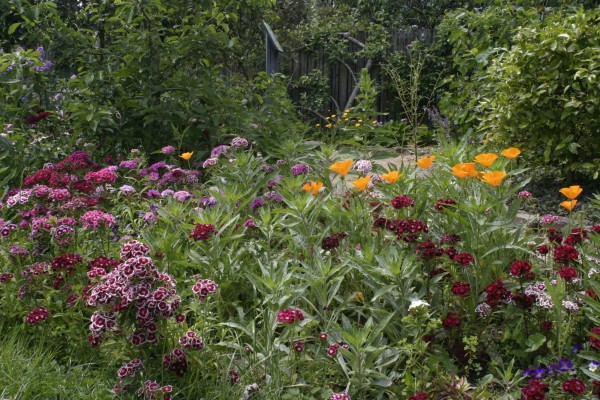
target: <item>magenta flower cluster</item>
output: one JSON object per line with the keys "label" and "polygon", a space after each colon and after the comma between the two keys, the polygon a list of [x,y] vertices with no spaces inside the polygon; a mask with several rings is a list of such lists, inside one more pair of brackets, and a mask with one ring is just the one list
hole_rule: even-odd
{"label": "magenta flower cluster", "polygon": [[279,323],[286,324],[291,324],[297,321],[304,321],[304,315],[302,311],[297,309],[285,309],[277,312],[277,319]]}

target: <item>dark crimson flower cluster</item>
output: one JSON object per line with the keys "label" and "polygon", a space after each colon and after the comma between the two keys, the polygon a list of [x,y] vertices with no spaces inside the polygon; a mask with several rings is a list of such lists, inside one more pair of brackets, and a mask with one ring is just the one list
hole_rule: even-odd
{"label": "dark crimson flower cluster", "polygon": [[211,235],[216,234],[215,226],[212,224],[197,224],[193,231],[189,236],[191,238],[197,241],[205,240],[209,238]]}
{"label": "dark crimson flower cluster", "polygon": [[440,211],[445,210],[443,209],[449,208],[456,205],[457,204],[455,200],[449,199],[438,199],[435,204],[434,207],[435,210]]}
{"label": "dark crimson flower cluster", "polygon": [[208,295],[216,293],[218,285],[213,281],[209,279],[199,279],[192,288],[192,291],[197,294],[200,300],[205,300]]}
{"label": "dark crimson flower cluster", "polygon": [[573,377],[562,383],[561,387],[563,392],[566,393],[576,395],[581,395],[586,391],[585,383],[581,380],[575,377]]}
{"label": "dark crimson flower cluster", "polygon": [[573,279],[577,278],[577,271],[575,268],[571,267],[563,267],[558,271],[558,275],[562,278],[567,282],[571,282],[574,280]]}
{"label": "dark crimson flower cluster", "polygon": [[415,203],[414,199],[406,195],[401,195],[403,196],[398,196],[394,197],[391,201],[391,206],[396,209],[406,208],[411,207],[413,207]]}
{"label": "dark crimson flower cluster", "polygon": [[563,237],[558,231],[556,228],[549,228],[547,232],[547,237],[550,243],[560,243],[563,241]]}
{"label": "dark crimson flower cluster", "polygon": [[429,260],[442,256],[444,253],[443,249],[436,246],[433,242],[427,240],[417,245],[415,250],[418,256],[422,259]]}
{"label": "dark crimson flower cluster", "polygon": [[202,338],[198,336],[195,332],[191,331],[187,331],[184,336],[179,338],[179,344],[184,348],[195,350],[200,350],[204,347],[204,343]]}
{"label": "dark crimson flower cluster", "polygon": [[440,238],[440,244],[443,245],[447,244],[451,245],[455,245],[456,244],[462,240],[460,236],[457,234],[442,234]]}
{"label": "dark crimson flower cluster", "polygon": [[458,263],[463,267],[465,267],[473,263],[474,261],[474,257],[469,253],[463,252],[465,253],[459,253],[452,257],[452,260]]}
{"label": "dark crimson flower cluster", "polygon": [[54,258],[51,262],[52,271],[65,270],[70,274],[73,270],[75,266],[83,261],[83,259],[80,255],[76,254],[64,254]]}
{"label": "dark crimson flower cluster", "polygon": [[536,248],[535,252],[540,255],[544,255],[548,254],[549,250],[548,245],[544,244],[542,244]]}
{"label": "dark crimson flower cluster", "polygon": [[486,294],[486,302],[489,306],[493,307],[497,305],[502,302],[506,302],[510,301],[511,297],[511,293],[506,287],[502,279],[500,279],[489,284],[484,290]]}
{"label": "dark crimson flower cluster", "polygon": [[468,283],[457,280],[455,280],[451,289],[452,293],[458,296],[463,297],[467,296],[471,291],[471,287]]}
{"label": "dark crimson flower cluster", "polygon": [[554,261],[561,264],[567,264],[571,261],[576,260],[579,256],[578,251],[571,245],[557,245],[553,251]]}
{"label": "dark crimson flower cluster", "polygon": [[600,350],[600,339],[598,338],[599,336],[600,337],[600,327],[595,327],[591,329],[591,334],[594,335],[598,336],[598,337],[591,336],[590,337],[590,341],[592,346],[597,349]]}
{"label": "dark crimson flower cluster", "polygon": [[586,230],[579,228],[573,228],[568,236],[564,239],[563,244],[574,246],[582,242],[583,240],[588,238],[588,233]]}
{"label": "dark crimson flower cluster", "polygon": [[513,262],[510,267],[510,274],[515,277],[520,277],[525,276],[531,271],[532,267],[530,263],[526,261],[522,260],[518,260],[514,262]]}
{"label": "dark crimson flower cluster", "polygon": [[25,118],[26,122],[30,124],[36,124],[45,119],[52,114],[51,113],[42,109],[40,109],[34,114],[27,115]]}
{"label": "dark crimson flower cluster", "polygon": [[515,293],[511,293],[511,300],[521,307],[526,309],[531,308],[534,303],[535,302],[537,297],[534,295],[521,293],[519,292],[513,292]]}
{"label": "dark crimson flower cluster", "polygon": [[26,317],[25,321],[29,324],[36,324],[45,320],[49,317],[49,310],[43,307],[39,307],[35,309],[30,311]]}
{"label": "dark crimson flower cluster", "polygon": [[408,399],[411,400],[427,400],[428,398],[428,397],[427,393],[423,392],[416,392]]}
{"label": "dark crimson flower cluster", "polygon": [[452,328],[460,326],[461,322],[461,320],[457,313],[451,312],[449,312],[446,316],[443,321],[443,326],[447,328]]}
{"label": "dark crimson flower cluster", "polygon": [[82,151],[76,151],[68,157],[60,161],[54,165],[53,169],[59,172],[67,172],[67,173],[84,170],[91,169],[96,169],[99,167],[86,152]]}
{"label": "dark crimson flower cluster", "polygon": [[333,235],[327,237],[323,239],[321,246],[322,246],[323,250],[327,251],[339,247],[340,241],[337,235]]}
{"label": "dark crimson flower cluster", "polygon": [[183,376],[187,371],[187,359],[185,354],[182,349],[176,348],[170,352],[172,353],[163,356],[163,367],[168,370],[175,372],[179,376]]}
{"label": "dark crimson flower cluster", "polygon": [[304,315],[302,311],[297,309],[285,309],[277,312],[277,319],[279,323],[285,323],[289,324],[293,323],[297,321],[304,321]]}
{"label": "dark crimson flower cluster", "polygon": [[410,243],[415,242],[420,234],[428,232],[428,226],[424,222],[417,220],[407,219],[397,220],[396,230],[398,239]]}
{"label": "dark crimson flower cluster", "polygon": [[3,284],[4,284],[10,280],[12,280],[14,277],[15,276],[11,273],[0,273],[0,283]]}
{"label": "dark crimson flower cluster", "polygon": [[521,388],[521,394],[522,392],[521,400],[546,400],[546,394],[549,390],[549,385],[545,383],[538,379],[531,379],[526,387]]}

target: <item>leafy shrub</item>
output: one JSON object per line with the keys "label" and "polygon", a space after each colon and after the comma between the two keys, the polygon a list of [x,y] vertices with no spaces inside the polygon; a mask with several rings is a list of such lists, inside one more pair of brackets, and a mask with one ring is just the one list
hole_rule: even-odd
{"label": "leafy shrub", "polygon": [[600,105],[598,101],[600,94],[600,54],[597,50],[600,45],[598,38],[600,34],[600,12],[580,10],[576,13],[559,12],[550,15],[541,23],[519,29],[514,38],[511,48],[495,60],[488,69],[489,81],[494,82],[495,92],[480,103],[486,112],[479,128],[490,133],[495,140],[516,143],[530,151],[537,161],[556,164],[565,171],[584,173],[597,177],[600,164]]}

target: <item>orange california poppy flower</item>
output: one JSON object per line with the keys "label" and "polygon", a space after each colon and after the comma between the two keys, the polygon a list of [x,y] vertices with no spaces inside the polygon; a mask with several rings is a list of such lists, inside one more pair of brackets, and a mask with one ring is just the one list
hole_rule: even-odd
{"label": "orange california poppy flower", "polygon": [[476,177],[478,174],[475,168],[475,164],[473,163],[459,163],[452,167],[452,174],[460,178],[472,177]]}
{"label": "orange california poppy flower", "polygon": [[316,182],[312,181],[307,183],[306,183],[302,186],[302,190],[309,192],[311,192],[315,196],[318,192],[323,186],[323,182]]}
{"label": "orange california poppy flower", "polygon": [[475,161],[484,167],[488,167],[499,157],[495,154],[491,153],[483,153],[485,154],[480,154],[475,157]]}
{"label": "orange california poppy flower", "polygon": [[355,187],[362,191],[363,191],[366,189],[371,178],[371,176],[366,176],[362,178],[360,178],[351,182],[353,185]]}
{"label": "orange california poppy flower", "polygon": [[346,160],[344,161],[340,161],[333,164],[329,167],[329,169],[337,173],[342,176],[343,176],[347,175],[354,161],[350,160]]}
{"label": "orange california poppy flower", "polygon": [[392,184],[396,182],[401,176],[402,174],[399,173],[399,171],[390,171],[390,172],[383,174],[380,175],[381,178],[388,182]]}
{"label": "orange california poppy flower", "polygon": [[577,200],[566,200],[568,201],[561,202],[560,205],[569,211],[573,211],[572,210],[575,206],[577,204]]}
{"label": "orange california poppy flower", "polygon": [[502,156],[506,157],[507,158],[512,159],[516,157],[521,154],[521,152],[518,148],[514,147],[509,147],[511,148],[506,149],[501,152]]}
{"label": "orange california poppy flower", "polygon": [[567,188],[564,188],[560,189],[560,193],[561,193],[567,197],[568,199],[573,200],[575,199],[582,193],[583,189],[578,185],[574,185]]}
{"label": "orange california poppy flower", "polygon": [[193,153],[194,152],[188,152],[181,154],[180,157],[187,161],[188,160],[192,157]]}
{"label": "orange california poppy flower", "polygon": [[431,157],[427,157],[419,159],[416,163],[416,165],[424,169],[428,169],[431,167],[432,163],[436,158],[435,156],[429,156]]}
{"label": "orange california poppy flower", "polygon": [[493,186],[498,186],[507,175],[505,172],[499,171],[493,171],[482,175],[481,179],[489,184]]}

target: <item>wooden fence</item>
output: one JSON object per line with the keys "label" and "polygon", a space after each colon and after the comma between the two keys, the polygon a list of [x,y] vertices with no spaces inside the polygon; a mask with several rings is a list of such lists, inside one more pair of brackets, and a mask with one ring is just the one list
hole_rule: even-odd
{"label": "wooden fence", "polygon": [[[315,51],[306,51],[295,55],[290,63],[285,66],[289,69],[284,72],[292,77],[294,81],[316,69],[320,70],[323,76],[327,77],[329,84],[331,101],[329,108],[332,112],[344,108],[360,76],[360,72],[367,64],[367,58],[358,58],[354,63],[348,63],[337,60],[332,62],[328,61],[329,57],[320,50]],[[416,40],[427,43],[432,43],[434,36],[433,30],[427,29],[412,29],[392,32],[391,38],[393,50],[407,52],[411,43]],[[393,118],[398,111],[390,107],[392,98],[396,97],[395,93],[388,89],[383,89],[378,94],[376,104],[376,111],[389,114],[386,119]],[[381,68],[378,64],[374,63],[370,71],[370,76],[380,84],[379,79]],[[347,44],[349,53],[358,53],[361,49],[360,45],[348,40]],[[302,90],[294,88],[290,92],[292,100],[299,101]],[[362,43],[368,42],[368,33],[362,32],[354,38]],[[313,110],[324,113],[328,110]]]}

